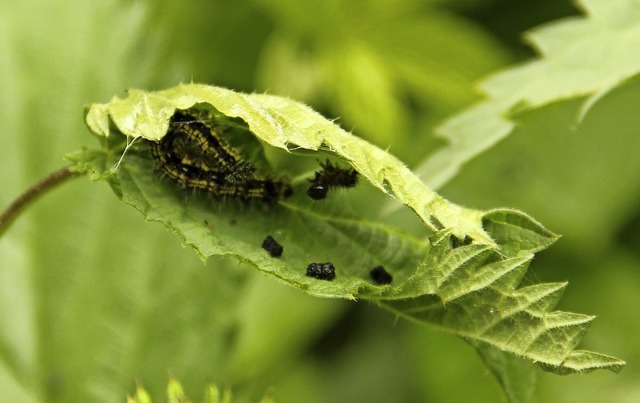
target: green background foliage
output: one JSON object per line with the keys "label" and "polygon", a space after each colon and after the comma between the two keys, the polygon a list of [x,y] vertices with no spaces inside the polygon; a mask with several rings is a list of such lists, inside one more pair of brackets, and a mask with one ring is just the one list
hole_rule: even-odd
{"label": "green background foliage", "polygon": [[[164,394],[169,372],[179,378],[190,396],[202,396],[207,382],[232,383],[237,400],[258,401],[272,385],[276,401],[479,401],[499,401],[500,389],[473,349],[459,339],[407,323],[366,304],[314,298],[288,288],[231,260],[212,259],[205,265],[158,225],[148,223],[116,199],[107,187],[80,178],[49,195],[22,216],[0,242],[0,389],[7,401],[122,401],[139,380],[157,400]],[[529,56],[514,36],[525,29],[579,11],[557,1],[536,2],[535,10],[512,1],[283,1],[268,0],[168,2],[67,0],[50,4],[33,0],[16,2],[0,1],[0,118],[4,125],[0,137],[0,206],[5,206],[31,183],[62,165],[61,156],[83,146],[96,147],[82,120],[82,105],[105,100],[129,87],[158,89],[193,80],[248,91],[265,91],[300,99],[413,166],[429,166],[427,156],[448,146],[433,134],[436,123],[479,98],[473,86],[484,75]],[[620,375],[602,372],[564,378],[542,372],[536,394],[541,401],[633,401],[640,396],[637,342],[640,274],[639,196],[637,116],[638,82],[628,74],[622,85],[598,95],[606,86],[571,91],[530,105],[501,105],[486,115],[511,114],[518,124],[509,137],[463,167],[460,174],[441,190],[448,199],[477,208],[520,207],[565,237],[537,258],[528,275],[531,282],[570,280],[561,308],[600,316],[585,339],[586,347],[626,358],[630,364]],[[634,74],[634,53],[609,54],[610,38],[587,26],[581,34],[586,45],[574,57],[576,71],[590,71],[596,76],[607,68],[587,61],[619,59]],[[621,25],[622,48],[634,50],[636,14],[614,15],[600,10],[597,28]],[[594,94],[600,97],[577,126],[575,118],[584,107],[584,97]],[[447,179],[429,180],[449,167],[436,164],[437,169],[421,171],[428,182],[443,186]],[[559,30],[542,44],[572,43]],[[396,212],[395,225],[411,227],[410,220]]]}

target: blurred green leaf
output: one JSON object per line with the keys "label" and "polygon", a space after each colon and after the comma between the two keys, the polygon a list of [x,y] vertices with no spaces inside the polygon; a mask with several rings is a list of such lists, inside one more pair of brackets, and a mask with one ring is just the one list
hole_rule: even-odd
{"label": "blurred green leaf", "polygon": [[181,384],[178,380],[174,378],[170,378],[167,387],[167,397],[169,403],[187,403],[190,401],[185,394],[184,389]]}
{"label": "blurred green leaf", "polygon": [[152,403],[152,400],[148,393],[142,386],[138,386],[134,395],[132,396],[127,397],[127,403]]}
{"label": "blurred green leaf", "polygon": [[499,382],[508,401],[514,403],[532,403],[537,401],[535,392],[537,384],[537,374],[534,367],[520,357],[509,354],[494,347],[478,343],[472,343],[482,358],[485,364],[492,372]]}
{"label": "blurred green leaf", "polygon": [[539,108],[554,102],[571,98],[588,96],[578,111],[570,117],[574,124],[584,120],[594,105],[608,93],[627,80],[640,72],[640,63],[633,53],[625,50],[635,48],[640,42],[640,31],[637,22],[640,13],[632,0],[616,0],[612,3],[601,0],[583,0],[578,2],[588,14],[584,17],[570,18],[549,24],[528,33],[527,39],[540,54],[540,58],[497,74],[482,82],[480,87],[487,96],[486,100],[454,116],[441,125],[437,132],[450,143],[436,152],[417,170],[426,183],[436,189],[442,186],[458,173],[462,165],[499,142],[514,130],[513,120],[508,115],[515,110]]}
{"label": "blurred green leaf", "polygon": [[[637,250],[626,250],[619,248],[612,253],[604,255],[609,258],[605,261],[594,261],[594,267],[580,267],[582,275],[577,277],[565,296],[564,303],[574,306],[579,305],[598,316],[598,320],[590,331],[585,341],[595,348],[618,352],[624,351],[629,353],[626,357],[630,363],[640,361],[640,352],[637,348],[637,335],[640,330],[640,321],[636,320],[634,315],[640,300],[637,291],[640,284],[640,257]],[[634,365],[630,365],[616,377],[606,373],[594,373],[586,377],[571,377],[571,387],[567,387],[566,377],[540,376],[538,395],[541,402],[550,401],[577,401],[595,403],[609,400],[619,402],[632,403],[640,394],[640,386],[636,381],[640,376],[640,368]],[[567,263],[557,259],[549,263],[554,265],[553,269],[558,269]]]}
{"label": "blurred green leaf", "polygon": [[259,74],[260,84],[271,91],[324,106],[343,119],[346,125],[354,127],[363,135],[372,137],[378,144],[387,144],[392,137],[395,145],[409,138],[414,138],[410,102],[415,102],[431,114],[451,111],[476,99],[472,91],[475,80],[502,65],[507,57],[496,41],[468,20],[456,15],[433,3],[409,0],[397,1],[312,1],[308,2],[256,0],[280,24],[266,45]]}
{"label": "blurred green leaf", "polygon": [[[170,403],[187,403],[192,402],[186,394],[180,381],[172,377],[168,382],[166,391],[167,401]],[[233,400],[231,392],[228,388],[221,393],[217,385],[211,384],[207,386],[205,395],[202,403],[232,403]],[[153,400],[143,386],[137,386],[135,395],[127,398],[127,403],[153,403]],[[267,395],[260,401],[265,403],[273,401],[269,395]]]}

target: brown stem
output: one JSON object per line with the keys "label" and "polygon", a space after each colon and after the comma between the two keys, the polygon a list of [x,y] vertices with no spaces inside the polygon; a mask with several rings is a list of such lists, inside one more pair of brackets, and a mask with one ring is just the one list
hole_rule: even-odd
{"label": "brown stem", "polygon": [[71,171],[68,166],[55,171],[28,189],[10,204],[0,215],[0,238],[14,221],[27,206],[52,189],[69,179],[80,176],[78,172]]}

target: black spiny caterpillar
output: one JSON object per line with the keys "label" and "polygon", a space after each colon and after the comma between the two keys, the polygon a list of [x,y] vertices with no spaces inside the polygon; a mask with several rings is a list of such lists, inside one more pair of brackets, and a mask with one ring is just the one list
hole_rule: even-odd
{"label": "black spiny caterpillar", "polygon": [[357,171],[351,168],[347,168],[347,169],[335,166],[327,159],[325,163],[320,163],[322,170],[315,172],[315,179],[310,180],[311,184],[307,191],[307,195],[315,200],[321,200],[326,198],[329,189],[342,187],[347,188],[356,187],[358,180],[358,175]]}

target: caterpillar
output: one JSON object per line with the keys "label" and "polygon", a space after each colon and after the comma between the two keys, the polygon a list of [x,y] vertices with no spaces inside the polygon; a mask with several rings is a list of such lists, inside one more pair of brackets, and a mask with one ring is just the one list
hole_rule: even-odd
{"label": "caterpillar", "polygon": [[268,202],[274,202],[288,197],[293,193],[290,183],[283,179],[255,175],[255,167],[225,142],[221,128],[204,124],[201,116],[186,110],[175,112],[171,119],[168,132],[162,139],[156,142],[150,141],[150,151],[156,163],[156,168],[171,179],[187,189],[201,190],[221,198],[232,197],[244,200],[256,199]]}
{"label": "caterpillar", "polygon": [[358,174],[356,170],[352,169],[347,169],[335,166],[327,159],[325,163],[320,163],[322,170],[315,172],[315,178],[310,180],[311,184],[307,191],[308,196],[315,200],[320,200],[325,199],[330,188],[342,187],[347,188],[356,187],[358,180]]}

